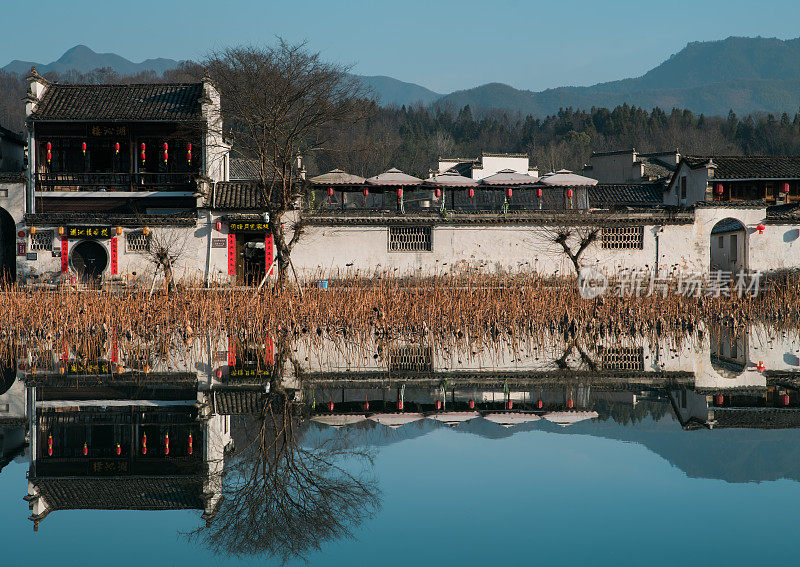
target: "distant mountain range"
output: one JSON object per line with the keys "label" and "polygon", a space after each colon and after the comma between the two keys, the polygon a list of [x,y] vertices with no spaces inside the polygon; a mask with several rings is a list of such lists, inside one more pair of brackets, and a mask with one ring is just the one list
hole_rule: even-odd
{"label": "distant mountain range", "polygon": [[139,63],[133,62],[119,55],[111,53],[97,53],[85,45],[78,45],[66,51],[58,60],[46,64],[38,62],[15,60],[2,68],[3,71],[25,75],[29,72],[32,66],[36,66],[39,73],[43,74],[53,71],[60,73],[65,73],[71,70],[86,73],[98,68],[111,68],[121,75],[131,75],[145,71],[153,71],[160,75],[168,70],[176,68],[179,64],[177,60],[162,58],[148,59]]}
{"label": "distant mountain range", "polygon": [[[401,106],[419,103],[457,109],[469,104],[474,110],[500,109],[509,112],[545,116],[566,107],[585,109],[593,107],[612,107],[625,103],[650,109],[657,106],[667,110],[677,107],[711,115],[725,115],[731,109],[740,114],[755,112],[794,113],[800,109],[800,38],[792,39],[730,37],[724,40],[692,43],[640,77],[602,83],[586,87],[560,87],[537,92],[517,89],[503,83],[492,83],[443,95],[416,84],[405,82],[386,76],[358,76],[381,104]],[[4,71],[25,74],[34,63],[41,74],[50,71],[64,72],[70,69],[87,72],[99,67],[110,67],[121,74],[132,74],[150,69],[160,74],[179,65],[178,61],[158,58],[135,63],[115,54],[99,54],[81,44],[69,50],[56,61],[46,64],[15,60],[3,67]]]}

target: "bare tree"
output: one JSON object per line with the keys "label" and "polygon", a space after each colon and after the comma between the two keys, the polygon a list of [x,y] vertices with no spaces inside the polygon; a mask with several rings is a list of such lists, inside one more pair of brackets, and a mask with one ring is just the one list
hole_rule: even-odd
{"label": "bare tree", "polygon": [[[270,555],[285,561],[294,558],[305,558],[327,541],[352,535],[351,529],[376,511],[380,503],[376,481],[366,472],[372,466],[372,454],[366,450],[356,449],[347,435],[339,430],[330,440],[313,443],[302,441],[301,419],[292,394],[282,386],[281,374],[289,352],[284,340],[278,348],[277,359],[261,415],[251,416],[245,439],[238,439],[235,455],[225,463],[220,481],[221,499],[218,509],[205,526],[191,533],[217,553],[237,556]],[[361,471],[356,468],[359,461],[362,465]]]}
{"label": "bare tree", "polygon": [[168,231],[158,230],[143,236],[147,239],[146,254],[147,258],[155,267],[151,289],[152,294],[158,274],[163,272],[165,291],[172,292],[175,288],[173,267],[183,254],[186,247],[186,236],[175,231]]}
{"label": "bare tree", "polygon": [[245,46],[225,49],[211,54],[202,65],[221,96],[222,127],[235,152],[258,162],[259,177],[258,183],[265,211],[269,213],[269,226],[278,254],[278,281],[282,286],[287,279],[291,251],[303,232],[299,214],[295,218],[290,238],[284,225],[286,212],[298,210],[298,156],[325,148],[340,126],[358,121],[371,105],[364,102],[367,92],[359,81],[348,73],[347,67],[323,61],[318,53],[309,52],[304,44],[290,44],[280,39],[275,47]]}
{"label": "bare tree", "polygon": [[596,226],[576,223],[550,226],[540,229],[545,240],[555,245],[561,254],[567,257],[573,266],[577,276],[581,272],[583,256],[589,247],[601,239],[601,228]]}

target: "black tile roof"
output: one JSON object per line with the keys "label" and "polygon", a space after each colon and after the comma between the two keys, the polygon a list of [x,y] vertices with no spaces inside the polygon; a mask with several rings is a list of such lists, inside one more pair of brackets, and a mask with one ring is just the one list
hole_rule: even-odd
{"label": "black tile roof", "polygon": [[262,413],[265,408],[265,392],[263,388],[255,389],[232,388],[228,389],[214,389],[214,409],[215,413],[224,415],[251,414],[257,415]]}
{"label": "black tile roof", "polygon": [[[712,229],[711,234],[716,234],[740,230],[744,231],[745,229],[741,222],[735,219],[731,218],[726,218],[714,225]],[[740,371],[742,369],[736,369]]]}
{"label": "black tile roof", "polygon": [[663,204],[663,185],[659,183],[650,184],[600,184],[588,187],[589,208],[612,208],[616,206],[640,206],[659,205]]}
{"label": "black tile roof", "polygon": [[714,173],[714,179],[800,179],[800,156],[683,156],[682,160],[686,162],[692,168],[704,167],[711,159],[716,166]]}
{"label": "black tile roof", "polygon": [[265,202],[262,191],[256,182],[248,181],[227,181],[225,182],[217,182],[214,187],[209,198],[206,203],[206,207],[219,210],[232,210],[263,209]]}
{"label": "black tile roof", "polygon": [[10,130],[0,125],[0,136],[16,143],[23,146],[27,145],[27,141],[22,133],[17,133]]}
{"label": "black tile roof", "polygon": [[51,510],[85,509],[96,510],[160,510],[183,509],[204,509],[204,503],[201,497],[203,490],[203,478],[196,476],[161,476],[137,477],[131,476],[97,478],[85,477],[35,478],[31,480]]}
{"label": "black tile roof", "polygon": [[201,119],[201,99],[203,95],[203,83],[173,84],[152,84],[89,85],[50,84],[30,119],[36,121],[151,121],[170,122],[193,121]]}
{"label": "black tile roof", "polygon": [[726,409],[714,408],[715,428],[742,428],[775,429],[795,428],[800,427],[800,411],[793,409],[759,408],[745,409]]}

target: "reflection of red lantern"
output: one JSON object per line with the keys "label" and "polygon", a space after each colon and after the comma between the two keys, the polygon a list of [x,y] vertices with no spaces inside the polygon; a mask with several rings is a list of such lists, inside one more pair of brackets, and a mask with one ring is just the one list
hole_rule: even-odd
{"label": "reflection of red lantern", "polygon": [[440,198],[442,193],[441,188],[437,187],[434,193],[436,198],[438,199]]}
{"label": "reflection of red lantern", "polygon": [[398,199],[402,199],[403,195],[403,189],[402,187],[398,187],[396,193]]}
{"label": "reflection of red lantern", "polygon": [[189,433],[188,438],[188,454],[193,454],[193,437],[191,433]]}
{"label": "reflection of red lantern", "polygon": [[404,402],[402,399],[397,401],[397,410],[399,411],[403,411],[404,409]]}
{"label": "reflection of red lantern", "polygon": [[720,394],[719,394],[715,396],[715,405],[718,406],[722,406],[724,402],[724,396]]}
{"label": "reflection of red lantern", "polygon": [[790,403],[790,398],[789,394],[784,394],[780,396],[781,405],[784,406],[788,406]]}
{"label": "reflection of red lantern", "polygon": [[191,143],[187,143],[187,163],[191,165],[192,159],[192,145]]}
{"label": "reflection of red lantern", "polygon": [[788,182],[783,182],[781,185],[781,193],[786,194],[790,193],[789,192],[789,187],[790,187]]}
{"label": "reflection of red lantern", "polygon": [[717,183],[715,186],[715,191],[718,196],[722,196],[724,191],[722,183]]}
{"label": "reflection of red lantern", "polygon": [[537,409],[542,409],[543,407],[543,402],[540,398],[537,402],[536,407],[537,405]]}
{"label": "reflection of red lantern", "polygon": [[470,399],[468,402],[468,406],[470,410],[474,409],[475,405],[475,403],[473,399]]}
{"label": "reflection of red lantern", "polygon": [[327,190],[328,197],[332,197],[334,194],[334,189],[331,187],[330,186]]}
{"label": "reflection of red lantern", "polygon": [[215,376],[217,379],[221,379],[223,374],[222,370],[221,368],[217,368],[215,372]]}
{"label": "reflection of red lantern", "polygon": [[142,454],[145,455],[147,454],[147,438],[146,433],[144,433],[142,439]]}
{"label": "reflection of red lantern", "polygon": [[442,404],[441,400],[436,400],[435,405],[435,409],[438,411],[442,409]]}
{"label": "reflection of red lantern", "polygon": [[511,400],[507,400],[505,404],[506,411],[507,410],[512,410],[513,408],[513,401]]}
{"label": "reflection of red lantern", "polygon": [[51,433],[48,438],[48,456],[52,456],[53,454],[53,438]]}
{"label": "reflection of red lantern", "polygon": [[366,187],[364,187],[362,192],[363,192],[364,197],[367,197],[369,194],[369,189]]}
{"label": "reflection of red lantern", "polygon": [[167,163],[168,159],[168,143],[164,141],[163,146],[163,159],[164,163]]}
{"label": "reflection of red lantern", "polygon": [[169,434],[166,434],[164,440],[164,453],[165,455],[169,455],[170,451],[170,443]]}
{"label": "reflection of red lantern", "polygon": [[81,147],[82,152],[85,157],[87,149],[87,144],[86,142],[82,142]]}
{"label": "reflection of red lantern", "polygon": [[573,191],[572,189],[568,189],[566,194],[568,199],[572,199],[573,197]]}
{"label": "reflection of red lantern", "polygon": [[571,409],[574,407],[574,400],[570,397],[567,401],[567,407]]}
{"label": "reflection of red lantern", "polygon": [[543,192],[541,187],[539,188],[537,188],[537,198],[542,198]]}
{"label": "reflection of red lantern", "polygon": [[121,455],[121,446],[119,442],[118,444],[117,442],[115,452],[116,450],[116,455]]}
{"label": "reflection of red lantern", "polygon": [[512,197],[513,192],[511,187],[510,187],[506,189],[506,198],[509,199]]}
{"label": "reflection of red lantern", "polygon": [[363,409],[364,411],[368,411],[369,409],[369,403],[366,399],[363,405]]}
{"label": "reflection of red lantern", "polygon": [[765,228],[766,228],[764,224],[760,223],[756,226],[756,229],[760,235],[764,233]]}
{"label": "reflection of red lantern", "polygon": [[86,443],[84,443],[82,450],[83,457],[84,456],[88,456],[88,444]]}
{"label": "reflection of red lantern", "polygon": [[333,412],[335,407],[334,403],[331,401],[329,401],[328,407],[328,411],[331,412]]}
{"label": "reflection of red lantern", "polygon": [[475,192],[476,191],[472,188],[469,188],[468,191],[468,196],[470,199],[474,198]]}
{"label": "reflection of red lantern", "polygon": [[118,155],[120,151],[120,145],[117,141],[114,146],[115,154],[116,155]]}

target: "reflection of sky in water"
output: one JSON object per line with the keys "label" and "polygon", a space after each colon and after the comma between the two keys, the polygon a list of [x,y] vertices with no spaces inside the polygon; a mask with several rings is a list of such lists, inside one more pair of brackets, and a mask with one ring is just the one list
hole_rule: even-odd
{"label": "reflection of sky in water", "polygon": [[[718,467],[737,480],[797,476],[800,460],[788,458],[797,444],[797,430],[773,431],[732,430],[684,431],[670,416],[656,422],[649,418],[635,425],[622,426],[611,421],[584,422],[567,429],[536,428],[495,439],[426,424],[421,435],[385,430],[374,467],[383,495],[381,512],[355,530],[355,539],[328,543],[310,562],[322,565],[493,564],[568,563],[642,565],[765,563],[793,558],[792,545],[779,545],[774,528],[798,523],[793,503],[800,501],[800,483],[788,480],[732,483],[716,479]],[[24,497],[26,463],[9,464],[0,475],[0,527],[3,565],[15,565],[31,561],[69,565],[111,564],[120,565],[226,565],[240,562],[213,557],[199,544],[187,542],[180,533],[198,526],[200,512],[61,511],[52,513],[34,535]],[[270,564],[261,559],[242,564]]]}

